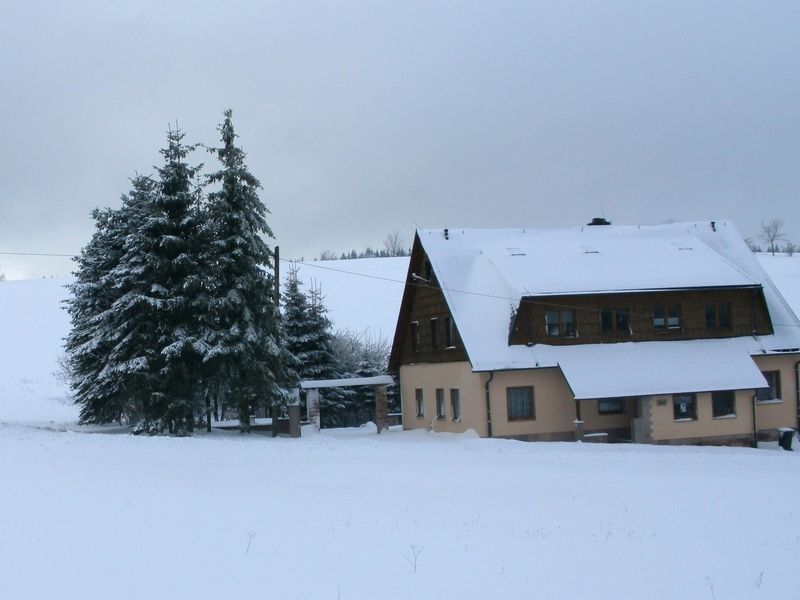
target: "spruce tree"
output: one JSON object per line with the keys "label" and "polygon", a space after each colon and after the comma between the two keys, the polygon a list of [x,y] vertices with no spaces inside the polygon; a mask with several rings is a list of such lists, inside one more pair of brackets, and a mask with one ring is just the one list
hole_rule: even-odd
{"label": "spruce tree", "polygon": [[227,394],[221,399],[235,406],[244,430],[249,431],[249,415],[258,399],[265,399],[268,404],[285,404],[289,398],[287,386],[293,385],[291,372],[285,368],[286,351],[282,343],[280,316],[275,300],[274,253],[265,239],[274,237],[266,221],[267,209],[257,193],[261,186],[245,165],[245,153],[237,146],[231,111],[227,110],[220,128],[222,147],[213,150],[221,164],[221,169],[207,177],[209,185],[219,185],[220,189],[208,194],[204,215],[202,263],[205,271],[205,285],[208,299],[207,310],[203,323],[202,339],[207,349],[204,357],[210,393]]}
{"label": "spruce tree", "polygon": [[194,180],[200,167],[186,165],[186,157],[194,147],[183,145],[183,132],[177,129],[168,131],[168,146],[160,151],[164,158],[163,166],[157,167],[158,177],[145,205],[140,209],[138,226],[127,238],[123,256],[111,274],[122,293],[113,307],[115,325],[120,339],[111,356],[142,418],[134,431],[152,433],[169,432],[184,436],[192,430],[200,392],[194,372],[202,357],[204,348],[198,338],[197,310],[202,304],[201,272],[197,258],[200,190]]}
{"label": "spruce tree", "polygon": [[138,176],[132,181],[133,188],[129,195],[123,195],[121,209],[96,209],[92,214],[96,227],[95,234],[76,259],[75,282],[68,286],[71,296],[66,302],[71,319],[72,327],[65,341],[68,374],[76,403],[81,405],[80,420],[84,423],[103,423],[135,418],[136,408],[131,400],[131,390],[125,376],[126,368],[125,361],[120,361],[120,346],[128,342],[124,333],[118,329],[115,307],[123,292],[116,275],[119,264],[126,251],[128,240],[138,226],[143,208],[150,202],[154,183],[148,177]]}

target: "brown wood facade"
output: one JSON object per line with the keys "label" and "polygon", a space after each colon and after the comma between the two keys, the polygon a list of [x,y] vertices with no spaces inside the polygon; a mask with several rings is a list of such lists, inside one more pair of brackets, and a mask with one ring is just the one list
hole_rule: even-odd
{"label": "brown wood facade", "polygon": [[[580,295],[573,295],[524,298],[510,326],[509,341],[511,345],[521,345],[542,343],[556,345],[622,342],[629,341],[680,340],[704,338],[721,338],[772,334],[773,330],[762,289],[758,287],[744,288],[719,288]],[[575,334],[568,333],[562,323],[558,336],[547,335],[546,315],[547,311],[554,312],[572,311],[571,322]],[[677,308],[680,324],[676,327],[656,327],[653,320],[659,310],[655,307],[663,307],[665,320],[671,307]],[[707,327],[706,308],[723,306],[727,306],[729,323]],[[623,311],[627,318],[624,327],[615,328],[617,311]],[[603,324],[604,310],[606,319],[611,319],[612,329],[604,331]]]}
{"label": "brown wood facade", "polygon": [[[419,241],[415,240],[413,249],[391,357],[389,365],[391,371],[396,372],[401,364],[436,363],[466,361],[468,357],[445,299],[425,254],[421,249]],[[448,339],[448,327],[452,328],[452,338]],[[415,327],[417,340],[414,332]]]}

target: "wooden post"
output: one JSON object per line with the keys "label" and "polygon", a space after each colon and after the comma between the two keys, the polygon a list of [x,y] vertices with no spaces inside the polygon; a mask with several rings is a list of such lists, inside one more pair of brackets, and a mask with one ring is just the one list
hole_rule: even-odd
{"label": "wooden post", "polygon": [[280,308],[280,255],[279,246],[276,245],[274,251],[274,300],[276,308]]}
{"label": "wooden post", "polygon": [[375,404],[375,419],[377,428],[377,432],[379,435],[383,429],[388,429],[388,416],[387,393],[387,386],[383,385],[374,386]]}
{"label": "wooden post", "polygon": [[300,418],[300,404],[293,404],[288,407],[289,423],[289,436],[292,438],[297,438],[301,437]]}
{"label": "wooden post", "polygon": [[584,437],[585,427],[584,421],[576,419],[574,422],[575,430],[575,441],[583,441]]}
{"label": "wooden post", "polygon": [[320,417],[319,396],[318,388],[307,389],[307,412],[308,420],[313,423],[317,431],[319,431],[321,423]]}

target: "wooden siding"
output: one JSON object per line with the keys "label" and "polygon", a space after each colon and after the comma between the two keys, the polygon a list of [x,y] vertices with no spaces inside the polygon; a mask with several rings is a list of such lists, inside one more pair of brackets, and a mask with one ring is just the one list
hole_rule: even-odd
{"label": "wooden siding", "polygon": [[[773,331],[762,290],[758,288],[716,288],[712,289],[608,294],[535,297],[523,299],[510,330],[509,343],[513,345],[543,343],[555,345],[632,341],[673,340],[749,336],[755,330],[758,335],[769,335]],[[569,338],[548,337],[545,325],[545,311],[574,309],[577,336]],[[679,305],[681,309],[681,329],[655,330],[653,323],[653,309],[657,305]],[[705,305],[710,304],[730,303],[732,326],[728,328],[712,329],[706,328]],[[603,332],[601,325],[601,310],[628,308],[630,331]],[[755,326],[753,321],[755,307]]]}
{"label": "wooden siding", "polygon": [[[404,364],[433,363],[464,361],[468,359],[456,325],[453,320],[454,345],[447,347],[446,318],[452,318],[443,294],[434,275],[429,268],[427,258],[419,243],[415,240],[402,304],[389,368],[395,370]],[[417,352],[412,347],[411,327],[414,322],[419,323],[419,347]],[[439,336],[439,347],[434,349],[431,322],[434,318],[438,320]],[[427,278],[430,274],[430,283],[414,278],[412,274]]]}

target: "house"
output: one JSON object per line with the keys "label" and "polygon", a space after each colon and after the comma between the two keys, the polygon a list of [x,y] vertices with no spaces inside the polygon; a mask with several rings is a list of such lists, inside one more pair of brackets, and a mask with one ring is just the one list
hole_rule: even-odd
{"label": "house", "polygon": [[611,439],[645,443],[750,445],[756,439],[776,439],[778,428],[798,425],[798,362],[800,358],[800,323],[730,221],[718,221],[642,226],[616,226],[597,219],[589,226],[561,229],[447,229],[417,230],[390,359],[390,371],[399,378],[404,427],[453,432],[474,430],[482,436],[537,440]]}

